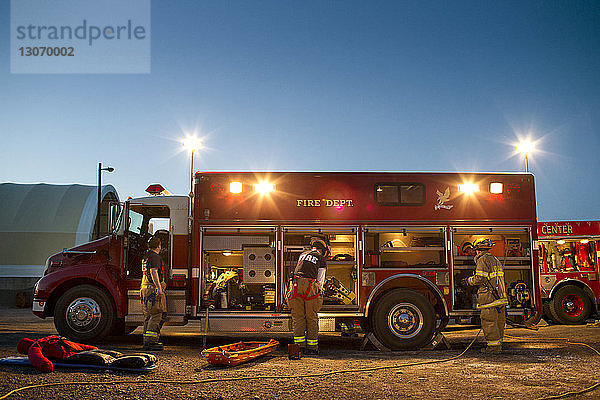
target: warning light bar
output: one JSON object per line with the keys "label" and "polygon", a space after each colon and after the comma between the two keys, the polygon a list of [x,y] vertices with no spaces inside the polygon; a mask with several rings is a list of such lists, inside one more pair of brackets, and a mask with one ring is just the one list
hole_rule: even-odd
{"label": "warning light bar", "polygon": [[159,184],[151,184],[153,185],[149,185],[146,189],[146,192],[153,196],[164,195],[170,195],[172,194],[161,185]]}

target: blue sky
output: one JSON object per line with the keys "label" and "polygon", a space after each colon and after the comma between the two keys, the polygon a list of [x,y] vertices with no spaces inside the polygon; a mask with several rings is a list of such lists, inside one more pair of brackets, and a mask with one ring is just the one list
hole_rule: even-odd
{"label": "blue sky", "polygon": [[0,1],[0,136],[0,182],[95,183],[98,161],[117,168],[103,179],[117,187],[121,198],[143,195],[147,184],[160,182],[172,192],[184,194],[189,191],[189,156],[182,152],[178,140],[193,130],[204,136],[207,149],[196,156],[196,170],[363,170],[420,171],[522,171],[525,163],[514,152],[514,143],[526,135],[537,141],[538,152],[531,157],[530,168],[537,176],[538,219],[600,219],[600,111],[600,2],[461,1],[457,2],[249,1],[152,1],[151,74],[10,74],[10,2]]}

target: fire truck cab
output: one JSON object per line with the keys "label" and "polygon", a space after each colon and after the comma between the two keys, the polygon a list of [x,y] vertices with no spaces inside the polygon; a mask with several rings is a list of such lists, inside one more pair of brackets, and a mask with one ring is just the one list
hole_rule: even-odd
{"label": "fire truck cab", "polygon": [[600,256],[600,221],[553,221],[553,222],[538,222],[539,248],[539,263],[541,270],[541,287],[543,299],[543,308],[545,317],[556,323],[565,324],[578,324],[583,323],[593,314],[597,314],[600,301],[599,266]]}
{"label": "fire truck cab", "polygon": [[331,247],[319,324],[322,332],[344,331],[359,324],[364,331],[372,332],[383,345],[394,350],[423,347],[454,318],[478,318],[474,288],[461,286],[460,281],[474,273],[473,253],[469,244],[484,236],[496,243],[491,252],[503,262],[510,303],[507,314],[515,318],[528,318],[541,310],[534,182],[532,174],[475,173],[288,172],[195,173],[193,196],[153,196],[127,200],[110,236],[50,256],[44,276],[35,287],[33,313],[43,318],[52,315],[58,332],[76,340],[91,340],[116,332],[128,332],[143,323],[139,294],[141,263],[149,236],[160,236],[163,245],[161,255],[166,266],[168,324],[181,325],[194,318],[208,323],[210,332],[261,335],[291,333],[291,319],[285,296],[299,256],[315,236],[325,239]]}

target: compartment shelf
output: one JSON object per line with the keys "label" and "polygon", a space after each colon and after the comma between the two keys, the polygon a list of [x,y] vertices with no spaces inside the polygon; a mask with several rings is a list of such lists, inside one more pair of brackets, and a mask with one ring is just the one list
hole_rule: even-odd
{"label": "compartment shelf", "polygon": [[[505,270],[530,270],[530,266],[526,265],[507,265],[502,268]],[[475,270],[476,266],[475,264],[465,264],[461,265],[454,265],[454,270]]]}
{"label": "compartment shelf", "polygon": [[394,247],[392,248],[381,248],[380,251],[383,252],[394,252],[413,251],[443,251],[446,249],[443,247]]}
{"label": "compartment shelf", "polygon": [[[495,257],[500,260],[515,261],[528,261],[532,258],[528,257],[512,257],[508,256],[510,257]],[[469,261],[474,259],[474,256],[460,256],[454,255],[454,260],[465,260]]]}

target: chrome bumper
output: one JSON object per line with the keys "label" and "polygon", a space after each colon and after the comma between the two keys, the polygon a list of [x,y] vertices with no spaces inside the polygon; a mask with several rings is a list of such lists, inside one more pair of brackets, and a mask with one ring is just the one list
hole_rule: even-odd
{"label": "chrome bumper", "polygon": [[44,300],[39,299],[35,299],[33,300],[32,311],[35,312],[44,313],[46,305],[46,301]]}

